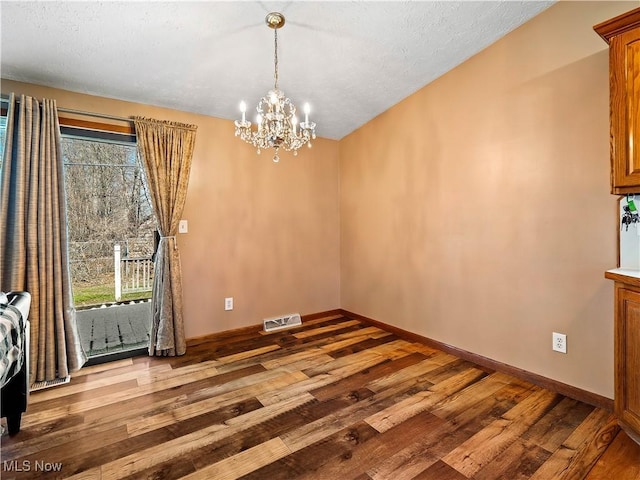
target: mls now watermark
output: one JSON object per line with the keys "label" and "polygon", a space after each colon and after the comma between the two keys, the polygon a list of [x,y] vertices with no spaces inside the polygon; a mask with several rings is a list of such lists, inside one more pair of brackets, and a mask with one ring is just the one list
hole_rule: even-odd
{"label": "mls now watermark", "polygon": [[2,470],[6,472],[60,472],[63,466],[63,462],[49,462],[37,460],[36,461],[24,460],[22,461],[14,460],[2,462]]}

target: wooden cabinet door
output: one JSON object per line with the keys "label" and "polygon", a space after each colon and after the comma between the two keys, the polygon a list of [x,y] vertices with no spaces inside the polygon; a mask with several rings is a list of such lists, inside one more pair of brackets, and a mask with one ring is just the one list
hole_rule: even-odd
{"label": "wooden cabinet door", "polygon": [[611,177],[612,193],[619,194],[640,192],[640,28],[636,28],[612,37],[610,47],[611,144],[611,160],[612,164]]}
{"label": "wooden cabinet door", "polygon": [[631,430],[635,437],[640,436],[640,293],[624,288],[617,288],[615,335],[615,408],[616,414],[624,427]]}

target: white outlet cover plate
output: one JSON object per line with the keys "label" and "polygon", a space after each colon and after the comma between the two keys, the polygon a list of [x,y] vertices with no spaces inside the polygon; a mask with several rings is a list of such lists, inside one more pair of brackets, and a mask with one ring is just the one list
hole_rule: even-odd
{"label": "white outlet cover plate", "polygon": [[181,234],[188,233],[188,221],[186,220],[180,220],[179,223],[178,233],[183,233]]}
{"label": "white outlet cover plate", "polygon": [[552,336],[553,342],[552,346],[553,350],[562,353],[567,353],[567,347],[566,334],[564,334],[553,332]]}

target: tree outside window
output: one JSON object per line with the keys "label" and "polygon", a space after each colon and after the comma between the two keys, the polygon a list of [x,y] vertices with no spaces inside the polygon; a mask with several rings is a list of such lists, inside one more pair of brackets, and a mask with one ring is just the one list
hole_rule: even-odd
{"label": "tree outside window", "polygon": [[[63,136],[62,149],[65,166],[65,186],[67,197],[67,209],[71,275],[76,306],[103,304],[115,301],[114,276],[114,246],[119,244],[122,257],[126,259],[145,259],[149,263],[154,250],[154,237],[156,223],[135,144]],[[122,300],[148,298],[151,294],[150,288],[126,295]],[[122,267],[127,271],[130,262],[125,262]],[[147,268],[143,274],[152,274],[152,269]]]}

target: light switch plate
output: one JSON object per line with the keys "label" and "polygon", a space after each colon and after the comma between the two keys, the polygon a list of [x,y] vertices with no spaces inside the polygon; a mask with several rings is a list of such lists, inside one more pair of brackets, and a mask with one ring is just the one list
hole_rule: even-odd
{"label": "light switch plate", "polygon": [[179,233],[183,234],[188,233],[188,221],[186,220],[180,220],[179,223],[178,233]]}

